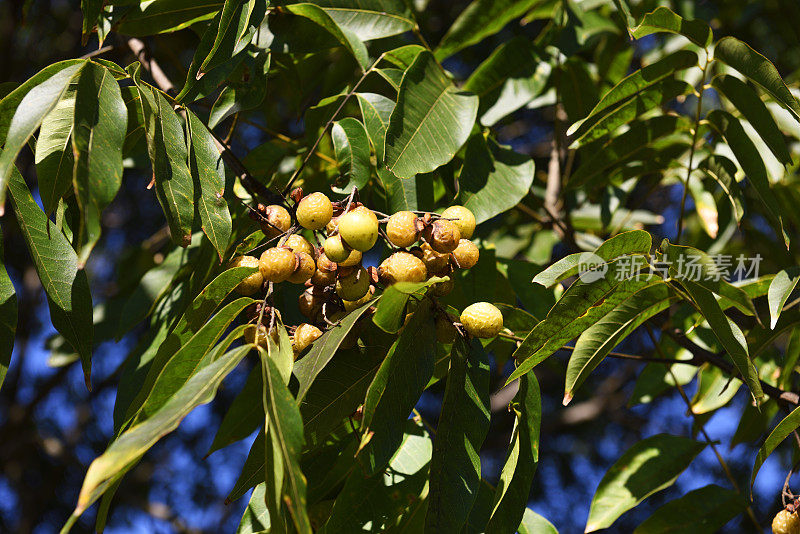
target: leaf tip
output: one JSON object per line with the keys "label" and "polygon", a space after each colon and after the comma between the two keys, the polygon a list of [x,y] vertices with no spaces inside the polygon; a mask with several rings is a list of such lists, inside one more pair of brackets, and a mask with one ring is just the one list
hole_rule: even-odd
{"label": "leaf tip", "polygon": [[562,401],[562,406],[566,406],[570,403],[573,398],[573,396],[571,392],[565,392],[565,394]]}
{"label": "leaf tip", "polygon": [[91,371],[90,370],[84,372],[84,377],[85,385],[87,389],[91,394],[92,390],[91,373]]}

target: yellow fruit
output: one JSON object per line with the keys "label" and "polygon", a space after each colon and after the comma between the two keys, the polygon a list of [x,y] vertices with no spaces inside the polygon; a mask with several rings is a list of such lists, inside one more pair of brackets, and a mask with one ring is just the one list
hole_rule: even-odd
{"label": "yellow fruit", "polygon": [[293,350],[296,356],[303,352],[307,348],[317,339],[322,336],[323,332],[315,326],[305,323],[303,323],[297,327],[294,333],[293,340]]}
{"label": "yellow fruit", "polygon": [[396,246],[404,248],[410,246],[418,240],[419,234],[417,227],[418,217],[413,213],[409,211],[401,211],[392,215],[389,219],[386,225],[386,234],[390,242]]}
{"label": "yellow fruit", "polygon": [[367,208],[359,207],[341,216],[338,225],[339,234],[346,244],[357,251],[364,252],[369,250],[376,243],[378,236],[378,224],[377,219],[373,212]]}
{"label": "yellow fruit", "polygon": [[291,234],[282,245],[287,247],[297,253],[303,253],[307,254],[313,258],[315,257],[314,249],[306,238],[298,234]]}
{"label": "yellow fruit", "polygon": [[337,263],[344,262],[349,259],[352,250],[346,246],[342,240],[340,235],[333,235],[326,239],[323,246],[326,256],[332,261]]}
{"label": "yellow fruit", "polygon": [[357,250],[351,250],[349,257],[345,260],[338,263],[339,267],[347,267],[360,266],[362,258],[362,253]]}
{"label": "yellow fruit", "polygon": [[283,206],[277,205],[270,205],[265,208],[263,215],[266,217],[266,221],[263,220],[259,222],[262,231],[267,237],[272,238],[276,237],[288,231],[291,226],[291,217],[288,211]]}
{"label": "yellow fruit", "polygon": [[294,252],[287,248],[279,247],[275,247],[265,250],[262,254],[259,260],[259,266],[261,274],[266,281],[278,283],[287,280],[294,272],[297,265],[297,259]]}
{"label": "yellow fruit", "polygon": [[772,527],[773,534],[800,534],[800,518],[796,512],[790,512],[786,510],[782,510],[773,518]]}
{"label": "yellow fruit", "polygon": [[457,247],[452,253],[459,268],[468,269],[472,268],[477,264],[479,257],[479,249],[473,242],[467,239],[461,239]]}
{"label": "yellow fruit", "polygon": [[329,198],[321,192],[316,192],[303,198],[297,206],[296,215],[299,224],[303,227],[310,230],[319,230],[325,227],[331,219],[333,214],[333,207]]}
{"label": "yellow fruit", "polygon": [[303,252],[294,252],[297,260],[297,267],[290,277],[289,275],[288,281],[297,284],[303,284],[312,277],[316,270],[316,263],[310,255]]}
{"label": "yellow fruit", "polygon": [[336,271],[325,271],[317,268],[311,278],[311,283],[315,286],[320,286],[322,287],[329,286],[335,283],[337,278],[337,274]]}
{"label": "yellow fruit", "polygon": [[436,252],[427,242],[423,242],[419,250],[419,255],[425,265],[427,270],[431,275],[440,273],[446,269],[449,265],[449,255]]}
{"label": "yellow fruit", "polygon": [[[246,296],[250,296],[256,293],[262,289],[264,280],[259,270],[248,276],[243,279],[236,288],[237,293]],[[233,258],[229,264],[229,268],[240,267],[250,267],[259,268],[259,259],[252,256],[241,256]]]}
{"label": "yellow fruit", "polygon": [[480,338],[490,338],[496,336],[503,327],[503,317],[500,311],[492,304],[485,302],[479,302],[471,305],[464,309],[460,317],[460,321],[468,333],[473,336]]}
{"label": "yellow fruit", "polygon": [[378,269],[378,274],[383,285],[389,285],[399,282],[421,282],[427,279],[427,270],[423,261],[414,255],[407,252],[400,251],[392,254],[381,263]]}
{"label": "yellow fruit", "polygon": [[368,293],[370,284],[370,278],[366,269],[361,267],[346,276],[340,276],[336,283],[336,291],[340,298],[349,301],[356,301],[362,298]]}
{"label": "yellow fruit", "polygon": [[353,301],[347,300],[343,300],[343,305],[346,312],[351,312],[357,309],[367,303],[374,295],[374,288],[370,287],[369,291],[361,298],[357,300]]}
{"label": "yellow fruit", "polygon": [[462,238],[468,239],[472,237],[476,224],[476,220],[474,214],[468,209],[462,206],[455,205],[444,210],[441,215],[445,219],[450,219],[459,229]]}
{"label": "yellow fruit", "polygon": [[[264,324],[260,324],[257,329],[255,324],[250,324],[245,327],[243,335],[245,342],[249,344],[256,344],[265,349],[267,348],[267,328]],[[269,334],[273,341],[278,342],[278,332],[276,328],[273,328]]]}
{"label": "yellow fruit", "polygon": [[310,319],[315,321],[319,316],[322,310],[322,307],[325,302],[325,296],[320,289],[313,287],[305,290],[300,296],[298,300],[298,308],[301,314]]}
{"label": "yellow fruit", "polygon": [[435,251],[446,255],[456,249],[461,238],[460,230],[454,223],[443,219],[434,220],[425,230],[424,235],[425,239]]}

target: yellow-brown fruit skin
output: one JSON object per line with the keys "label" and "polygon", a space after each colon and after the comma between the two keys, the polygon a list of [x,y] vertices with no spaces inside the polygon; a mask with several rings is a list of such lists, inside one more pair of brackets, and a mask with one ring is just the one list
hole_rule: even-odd
{"label": "yellow-brown fruit skin", "polygon": [[370,285],[370,278],[366,269],[360,267],[350,274],[339,278],[336,283],[336,291],[340,298],[349,301],[356,301],[362,298],[368,293]]}
{"label": "yellow-brown fruit skin", "polygon": [[333,235],[326,239],[323,246],[326,256],[332,261],[338,263],[347,261],[351,254],[351,249],[345,246],[344,242],[339,235]]}
{"label": "yellow-brown fruit skin", "polygon": [[[236,288],[236,291],[243,296],[249,296],[253,295],[262,289],[264,280],[260,270],[244,278]],[[250,267],[259,268],[259,259],[252,256],[241,256],[233,258],[229,264],[229,268],[240,267]]]}
{"label": "yellow-brown fruit skin", "polygon": [[277,283],[287,280],[294,272],[297,265],[297,259],[294,252],[288,248],[274,247],[264,251],[259,260],[259,267],[261,274],[266,281]]}
{"label": "yellow-brown fruit skin", "polygon": [[379,278],[384,285],[391,285],[398,282],[421,282],[427,280],[427,270],[423,261],[414,255],[409,253],[400,251],[392,254],[381,263],[378,269]]}
{"label": "yellow-brown fruit skin", "polygon": [[362,207],[359,207],[341,216],[338,222],[338,226],[339,234],[346,244],[353,249],[362,252],[368,251],[376,242],[379,234],[377,218],[372,211]]}
{"label": "yellow-brown fruit skin", "polygon": [[774,518],[772,522],[772,528],[773,534],[800,534],[800,518],[796,512],[793,513],[786,510],[781,510]]}
{"label": "yellow-brown fruit skin", "polygon": [[492,304],[485,302],[479,302],[471,305],[464,309],[460,317],[460,321],[468,333],[474,337],[483,338],[491,338],[497,335],[503,329],[503,317],[500,311]]}
{"label": "yellow-brown fruit skin", "polygon": [[315,326],[305,323],[303,323],[297,327],[294,333],[293,340],[293,349],[295,356],[299,355],[323,334],[321,330]]}
{"label": "yellow-brown fruit skin", "polygon": [[424,263],[428,272],[432,274],[438,274],[445,270],[449,264],[449,255],[440,253],[436,251],[426,242],[423,242],[419,250],[419,255]]}
{"label": "yellow-brown fruit skin", "polygon": [[386,234],[389,240],[393,245],[403,248],[413,245],[419,239],[419,234],[417,227],[418,217],[413,213],[409,211],[401,211],[391,215],[386,225]]}
{"label": "yellow-brown fruit skin", "polygon": [[361,298],[357,300],[352,301],[343,299],[342,303],[346,312],[348,313],[354,311],[368,302],[373,298],[374,294],[374,288],[370,287],[367,293]]}
{"label": "yellow-brown fruit skin", "polygon": [[[251,324],[246,326],[243,333],[244,341],[249,344],[256,344],[262,348],[267,349],[267,327],[261,323],[257,329],[255,324]],[[272,339],[277,343],[278,339],[278,333],[277,329],[273,329],[269,334]],[[257,344],[256,342],[256,338],[258,338]]]}
{"label": "yellow-brown fruit skin", "polygon": [[336,271],[328,271],[317,268],[311,278],[311,282],[314,286],[318,286],[323,287],[332,285],[336,282],[337,276]]}
{"label": "yellow-brown fruit skin", "polygon": [[319,317],[321,313],[325,298],[321,291],[315,288],[309,288],[302,293],[298,299],[298,308],[301,314],[312,321],[316,321]]}
{"label": "yellow-brown fruit skin", "polygon": [[310,230],[319,230],[326,227],[333,215],[333,207],[329,198],[321,192],[316,192],[303,198],[297,206],[296,215],[299,224],[303,227]]}
{"label": "yellow-brown fruit skin", "polygon": [[277,205],[269,205],[266,209],[266,217],[267,221],[261,221],[260,226],[262,231],[267,237],[274,238],[289,230],[291,226],[291,217],[288,211],[283,206]]}
{"label": "yellow-brown fruit skin", "polygon": [[296,269],[288,279],[289,282],[299,284],[303,284],[312,277],[316,270],[316,263],[310,255],[303,252],[295,252],[297,263]]}
{"label": "yellow-brown fruit skin", "polygon": [[469,269],[475,266],[479,259],[479,249],[473,242],[467,239],[461,239],[457,247],[452,253],[458,267],[465,269]]}
{"label": "yellow-brown fruit skin", "polygon": [[454,250],[459,244],[461,237],[460,231],[454,223],[440,219],[431,223],[426,229],[424,233],[424,238],[435,251],[444,254],[448,254]]}
{"label": "yellow-brown fruit skin", "polygon": [[444,210],[441,215],[443,219],[451,219],[454,224],[458,227],[462,238],[466,239],[470,239],[474,232],[476,225],[476,220],[474,214],[468,209],[462,206],[456,205],[457,206],[452,206]]}
{"label": "yellow-brown fruit skin", "polygon": [[313,258],[316,256],[313,247],[306,238],[298,234],[291,234],[282,245],[287,247],[297,253],[303,253],[307,254]]}

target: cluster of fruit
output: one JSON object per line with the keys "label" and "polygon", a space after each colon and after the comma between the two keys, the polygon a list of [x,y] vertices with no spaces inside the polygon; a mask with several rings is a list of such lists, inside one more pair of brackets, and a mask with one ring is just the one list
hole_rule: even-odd
{"label": "cluster of fruit", "polygon": [[773,518],[772,527],[773,534],[800,534],[800,519],[792,504],[786,509],[782,510]]}
{"label": "cluster of fruit", "polygon": [[[296,203],[294,217],[297,224],[293,226],[291,212],[281,205],[258,205],[257,214],[263,233],[278,244],[265,250],[259,257],[241,256],[232,259],[231,266],[257,267],[258,271],[243,280],[237,290],[248,297],[262,291],[264,285],[285,282],[304,284],[307,288],[299,298],[299,311],[310,320],[294,329],[293,344],[296,357],[324,333],[318,326],[331,325],[372,298],[378,286],[386,287],[399,282],[424,282],[434,277],[443,278],[430,285],[429,294],[436,297],[446,296],[454,287],[450,276],[454,269],[469,269],[478,263],[480,249],[470,240],[477,222],[471,211],[462,206],[451,206],[439,215],[427,213],[420,215],[410,211],[400,211],[390,216],[373,211],[351,198],[333,203],[324,193],[316,192],[304,197],[296,190],[292,196]],[[488,303],[477,303],[467,307],[461,315],[460,324],[468,334],[478,337],[494,337],[504,327],[500,310]],[[362,266],[362,254],[370,250],[382,235],[394,251],[375,268]],[[437,320],[440,341],[453,341],[457,325],[443,312]],[[252,324],[245,332],[245,339],[250,343],[266,341],[267,328],[260,323],[258,329]],[[311,231],[318,244],[317,248],[296,231],[301,227]],[[258,316],[263,317],[265,312],[258,307]]]}

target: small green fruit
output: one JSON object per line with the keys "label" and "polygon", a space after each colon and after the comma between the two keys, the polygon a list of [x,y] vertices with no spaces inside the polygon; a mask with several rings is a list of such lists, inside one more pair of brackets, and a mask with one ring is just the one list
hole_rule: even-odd
{"label": "small green fruit", "polygon": [[340,276],[336,283],[336,291],[340,298],[347,301],[356,301],[362,298],[368,293],[370,285],[370,278],[366,269],[361,267],[346,276]]}
{"label": "small green fruit", "polygon": [[340,235],[333,235],[326,239],[323,246],[324,247],[325,255],[332,261],[338,263],[345,262],[350,256],[352,249],[346,247]]}
{"label": "small green fruit", "polygon": [[339,233],[344,242],[353,249],[362,252],[368,251],[376,242],[379,234],[377,219],[372,211],[363,207],[359,207],[341,216],[338,225]]}

